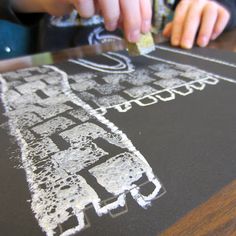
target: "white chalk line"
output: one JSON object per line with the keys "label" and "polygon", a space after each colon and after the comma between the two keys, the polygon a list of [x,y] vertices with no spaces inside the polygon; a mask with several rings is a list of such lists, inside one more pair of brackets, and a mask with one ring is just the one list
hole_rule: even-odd
{"label": "white chalk line", "polygon": [[208,61],[220,64],[234,68],[236,68],[236,64],[231,63],[224,61],[208,57],[199,55],[184,51],[179,51],[181,50],[171,48],[158,45],[156,45],[156,48],[164,51],[172,52],[178,54],[180,54],[188,56],[199,59],[206,61]]}
{"label": "white chalk line", "polygon": [[109,52],[101,55],[103,56],[114,61],[118,63],[118,64],[113,66],[104,64],[100,64],[83,59],[77,59],[79,60],[72,59],[68,60],[69,62],[81,65],[92,70],[94,70],[107,73],[124,74],[133,72],[134,71],[134,67],[131,63],[131,60],[127,57],[117,53],[113,53]]}

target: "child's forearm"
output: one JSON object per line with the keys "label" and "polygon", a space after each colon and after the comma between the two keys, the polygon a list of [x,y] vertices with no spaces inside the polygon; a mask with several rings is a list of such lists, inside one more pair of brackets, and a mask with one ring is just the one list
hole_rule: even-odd
{"label": "child's forearm", "polygon": [[11,0],[11,6],[13,10],[17,12],[28,13],[40,12],[44,12],[45,10],[44,8],[41,0]]}
{"label": "child's forearm", "polygon": [[70,2],[73,0],[11,0],[13,10],[17,12],[28,13],[47,13],[51,15],[58,16],[62,16],[67,14],[71,12],[74,8],[72,3]]}

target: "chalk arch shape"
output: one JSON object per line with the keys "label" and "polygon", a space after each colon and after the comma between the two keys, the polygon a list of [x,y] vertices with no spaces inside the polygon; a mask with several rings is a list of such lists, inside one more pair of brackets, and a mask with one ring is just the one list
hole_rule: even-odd
{"label": "chalk arch shape", "polygon": [[125,103],[118,105],[114,106],[115,109],[120,112],[125,112],[129,111],[132,107],[131,103],[129,102],[125,102]]}
{"label": "chalk arch shape", "polygon": [[[101,55],[108,63],[109,64],[98,63],[91,60],[81,59],[74,59],[68,60],[73,63],[78,64],[87,68],[101,72],[108,73],[130,73],[134,71],[134,66],[131,61],[127,56],[118,53],[108,52],[110,53],[105,53]],[[96,28],[89,34],[88,41],[90,45],[98,44],[107,42],[111,42],[117,40],[121,40],[120,36],[113,35],[107,32],[103,27],[100,26]]]}
{"label": "chalk arch shape", "polygon": [[[62,227],[62,233],[61,231],[60,236],[68,236],[75,235],[77,233],[81,232],[81,231],[86,229],[90,227],[91,226],[88,218],[85,212],[84,211],[80,211],[75,214],[75,215],[77,219],[78,225],[73,228],[70,228],[64,231]],[[52,230],[49,235],[49,233],[47,233],[47,236],[54,236],[54,232]]]}
{"label": "chalk arch shape", "polygon": [[170,90],[172,89],[166,89],[165,91],[159,92],[155,94],[155,98],[156,97],[160,100],[164,102],[167,102],[175,99],[175,97],[176,97],[174,92],[172,91]]}
{"label": "chalk arch shape", "polygon": [[[139,186],[134,186],[134,187],[130,192],[133,199],[135,199],[138,204],[145,209],[146,209],[151,205],[153,200],[158,198],[162,196],[166,191],[160,184],[160,183],[157,178],[153,175],[153,178],[151,179],[150,180],[148,175],[148,177],[149,181],[155,186],[153,191],[147,195],[142,194],[140,190],[142,188]],[[160,192],[163,188],[163,193],[160,193]]]}
{"label": "chalk arch shape", "polygon": [[110,65],[94,62],[90,60],[82,59],[71,59],[68,61],[90,69],[97,71],[106,73],[110,73],[121,74],[134,72],[134,66],[131,61],[127,56],[117,53],[116,53],[111,52],[100,55],[103,57],[107,60],[113,64],[111,65]]}
{"label": "chalk arch shape", "polygon": [[136,104],[140,106],[147,106],[155,104],[158,102],[158,99],[153,96],[149,95],[145,96],[136,100],[135,101]]}

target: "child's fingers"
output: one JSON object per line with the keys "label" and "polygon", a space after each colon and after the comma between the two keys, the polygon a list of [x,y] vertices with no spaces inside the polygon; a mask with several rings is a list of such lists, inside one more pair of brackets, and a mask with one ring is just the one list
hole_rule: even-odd
{"label": "child's fingers", "polygon": [[95,13],[95,8],[94,1],[92,0],[72,0],[72,2],[78,12],[81,17],[88,18],[94,15]]}
{"label": "child's fingers", "polygon": [[224,8],[220,6],[219,10],[218,11],[218,15],[213,32],[211,38],[213,40],[214,40],[222,33],[226,26],[230,18],[230,13]]}
{"label": "child's fingers", "polygon": [[118,21],[120,17],[120,11],[119,0],[99,0],[99,7],[101,10],[102,14],[104,18],[105,24],[106,29],[110,31],[114,31],[117,27],[118,25]]}
{"label": "child's fingers", "polygon": [[182,47],[188,49],[192,48],[197,32],[200,24],[202,11],[204,6],[203,3],[205,1],[200,1],[199,3],[195,2],[191,4],[188,10],[187,17],[186,15],[184,27],[182,33],[180,45]]}
{"label": "child's fingers", "polygon": [[163,36],[169,38],[171,35],[173,26],[173,22],[168,22],[170,23],[167,23],[162,33],[163,33]]}
{"label": "child's fingers", "polygon": [[190,1],[184,0],[180,2],[176,8],[173,21],[173,25],[171,39],[171,44],[174,46],[179,46],[180,44],[181,37],[183,30],[185,20],[188,10],[190,3]]}
{"label": "child's fingers", "polygon": [[141,29],[142,33],[148,33],[151,29],[151,24],[152,12],[151,1],[149,0],[140,0],[140,8],[142,21],[141,25]]}
{"label": "child's fingers", "polygon": [[209,41],[214,39],[218,37],[222,33],[228,22],[230,18],[230,14],[228,10],[214,1],[206,0],[200,0],[196,1],[192,0],[181,0],[176,9],[172,26],[171,25],[167,25],[163,33],[167,38],[171,34],[171,44],[174,46],[180,46],[184,48],[192,48],[197,32],[199,29],[199,34],[197,38],[197,44],[202,47],[208,45]]}
{"label": "child's fingers", "polygon": [[118,28],[123,29],[123,18],[121,14],[120,17],[118,21]]}
{"label": "child's fingers", "polygon": [[139,0],[134,0],[130,1],[124,0],[120,0],[120,6],[122,14],[124,26],[124,29],[126,37],[130,42],[136,42],[138,41],[140,37],[141,23],[140,2]]}
{"label": "child's fingers", "polygon": [[216,3],[212,1],[213,2],[210,2],[204,7],[202,15],[202,20],[198,36],[197,40],[197,44],[202,47],[204,47],[209,43],[215,24],[217,20],[218,11],[218,7]]}

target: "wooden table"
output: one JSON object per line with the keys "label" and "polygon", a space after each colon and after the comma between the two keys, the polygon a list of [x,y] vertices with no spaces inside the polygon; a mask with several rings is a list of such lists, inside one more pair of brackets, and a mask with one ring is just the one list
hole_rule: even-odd
{"label": "wooden table", "polygon": [[161,236],[216,236],[214,235],[231,236],[236,235],[236,180],[235,180],[213,196],[209,200],[202,204],[198,207],[194,209],[175,224],[171,227],[161,234]]}

